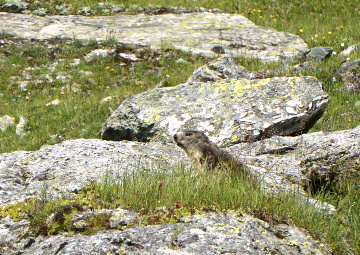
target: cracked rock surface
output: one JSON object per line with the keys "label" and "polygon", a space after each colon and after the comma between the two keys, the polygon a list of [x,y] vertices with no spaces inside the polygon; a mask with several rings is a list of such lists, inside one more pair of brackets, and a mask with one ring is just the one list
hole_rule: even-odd
{"label": "cracked rock surface", "polygon": [[72,15],[68,16],[61,16],[57,15],[42,17],[31,15],[8,13],[0,13],[1,31],[5,33],[14,33],[20,37],[39,39],[48,39],[56,37],[83,39],[105,40],[110,37],[124,43],[147,45],[157,48],[167,45],[194,53],[213,57],[220,53],[234,57],[257,58],[268,61],[275,61],[289,57],[293,57],[307,49],[306,43],[299,36],[277,31],[271,28],[257,26],[252,22],[241,15],[204,12],[155,15],[140,14],[136,15],[117,15],[102,17],[88,17]]}
{"label": "cracked rock surface", "polygon": [[204,215],[198,215],[182,218],[180,223],[176,224],[141,226],[136,226],[123,231],[115,230],[99,231],[96,235],[86,236],[79,234],[68,236],[53,236],[48,238],[40,237],[36,238],[34,243],[23,253],[27,255],[40,254],[116,254],[123,252],[130,254],[222,254],[226,253],[249,254],[323,254],[318,244],[308,236],[296,228],[282,224],[273,225],[247,215],[236,213],[208,213]]}
{"label": "cracked rock surface", "polygon": [[322,90],[322,83],[313,77],[279,77],[250,80],[246,78],[240,78],[249,76],[244,69],[237,66],[235,62],[223,57],[195,71],[189,82],[174,87],[156,88],[133,96],[123,101],[102,126],[100,133],[102,139],[111,140],[131,140],[144,142],[155,141],[172,142],[172,137],[179,129],[196,130],[203,131],[217,143],[225,146],[238,143],[258,140],[275,135],[296,135],[307,132],[322,115],[330,100],[328,95]]}

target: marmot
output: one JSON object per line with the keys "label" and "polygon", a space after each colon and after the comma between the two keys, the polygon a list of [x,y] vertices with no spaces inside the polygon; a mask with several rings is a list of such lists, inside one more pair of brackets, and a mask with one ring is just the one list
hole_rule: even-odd
{"label": "marmot", "polygon": [[203,132],[197,131],[178,131],[174,136],[174,140],[177,145],[184,150],[194,165],[201,167],[205,167],[206,169],[211,170],[222,164],[229,167],[232,171],[246,173],[252,175],[248,168],[245,165],[234,158],[227,152],[223,150],[218,146],[209,140],[209,139]]}

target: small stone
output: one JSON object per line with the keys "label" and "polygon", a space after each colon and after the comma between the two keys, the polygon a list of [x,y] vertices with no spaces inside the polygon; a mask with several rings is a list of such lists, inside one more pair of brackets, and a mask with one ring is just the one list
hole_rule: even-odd
{"label": "small stone", "polygon": [[115,50],[101,49],[96,49],[98,50],[94,50],[87,54],[84,58],[87,62],[90,62],[94,59],[92,58],[99,57],[106,57],[115,52]]}
{"label": "small stone", "polygon": [[110,96],[108,97],[103,98],[100,102],[100,104],[107,103],[111,101],[113,97]]}
{"label": "small stone", "polygon": [[8,115],[4,115],[6,116],[0,117],[0,131],[4,132],[7,128],[15,124],[14,119],[14,118]]}
{"label": "small stone", "polygon": [[357,59],[353,61],[348,61],[341,64],[338,70],[340,73],[348,71],[352,71],[357,69],[360,70],[360,59]]}
{"label": "small stone", "polygon": [[80,232],[85,231],[86,227],[90,226],[89,225],[85,220],[80,220],[75,222],[74,222],[72,226],[71,225],[71,230],[82,231]]}
{"label": "small stone", "polygon": [[16,134],[20,136],[24,135],[24,129],[26,124],[28,120],[27,116],[19,116],[19,122],[16,126]]}
{"label": "small stone", "polygon": [[309,59],[323,60],[324,59],[330,57],[333,51],[333,49],[326,47],[314,47],[316,48],[312,48],[309,52],[308,51],[305,55],[306,58]]}
{"label": "small stone", "polygon": [[339,55],[345,57],[353,53],[360,47],[360,43],[357,44],[353,45],[352,45],[347,48],[340,53]]}
{"label": "small stone", "polygon": [[56,106],[54,105],[59,105],[61,101],[58,99],[56,99],[46,104],[45,106],[49,106],[53,105]]}
{"label": "small stone", "polygon": [[83,70],[79,71],[79,74],[81,74],[85,76],[89,77],[94,75],[93,72],[89,71],[81,71]]}
{"label": "small stone", "polygon": [[26,92],[27,90],[27,88],[26,88],[30,82],[31,81],[19,81],[18,84],[19,88],[23,91]]}
{"label": "small stone", "polygon": [[221,46],[215,46],[210,50],[213,52],[219,54],[225,54],[225,49]]}
{"label": "small stone", "polygon": [[126,63],[135,62],[141,61],[143,59],[137,58],[135,54],[121,53],[119,54],[118,55],[121,61]]}
{"label": "small stone", "polygon": [[135,222],[138,222],[140,219],[139,215],[135,212],[121,209],[117,209],[117,210],[113,212],[113,216],[111,217],[109,221],[110,225],[112,228],[116,228],[118,225],[123,226],[128,225]]}
{"label": "small stone", "polygon": [[182,58],[179,58],[178,61],[177,59],[175,63],[178,64],[184,64],[189,63],[187,61]]}
{"label": "small stone", "polygon": [[70,66],[74,67],[80,65],[80,59],[74,59],[70,62]]}
{"label": "small stone", "polygon": [[345,84],[347,90],[351,91],[356,92],[360,91],[360,79],[359,75],[355,72],[346,72],[340,74],[341,79]]}

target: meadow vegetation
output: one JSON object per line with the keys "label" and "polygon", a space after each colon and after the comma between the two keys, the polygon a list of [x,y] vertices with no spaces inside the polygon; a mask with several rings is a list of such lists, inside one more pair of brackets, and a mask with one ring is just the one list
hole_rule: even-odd
{"label": "meadow vegetation", "polygon": [[[15,127],[8,128],[5,132],[0,132],[0,153],[22,150],[35,150],[46,144],[55,144],[65,139],[88,138],[98,138],[99,128],[109,115],[109,108],[116,109],[125,98],[154,87],[161,81],[166,86],[174,86],[186,81],[193,71],[211,60],[167,47],[155,52],[149,49],[145,49],[145,61],[132,65],[122,65],[116,56],[110,55],[88,63],[83,57],[94,49],[109,49],[118,43],[111,38],[100,44],[94,41],[64,40],[57,37],[48,42],[40,42],[15,39],[15,35],[1,33],[0,40],[13,40],[15,44],[3,44],[0,48],[0,116],[11,115],[17,123],[19,115],[26,115],[29,120],[25,128],[26,135],[20,137],[15,134]],[[145,224],[174,221],[182,215],[217,210],[240,210],[274,222],[284,222],[304,228],[317,239],[326,241],[337,254],[360,254],[360,194],[356,179],[339,183],[331,193],[312,194],[338,207],[333,215],[317,211],[309,204],[299,200],[294,194],[283,194],[279,196],[266,195],[260,186],[249,185],[240,178],[230,178],[225,169],[221,174],[207,173],[206,178],[199,173],[186,170],[179,166],[170,177],[164,172],[143,171],[115,178],[108,174],[103,175],[102,182],[89,185],[82,193],[82,197],[75,201],[39,201],[33,200],[0,210],[0,215],[10,214],[17,220],[24,212],[30,219],[38,234],[52,234],[62,231],[70,231],[69,220],[74,212],[85,209],[110,208],[118,207],[148,212],[141,221]],[[76,14],[93,15],[107,15],[112,12],[120,12],[126,9],[131,13],[142,12],[147,9],[165,6],[192,8],[219,9],[224,12],[244,15],[258,25],[272,27],[277,30],[299,35],[311,48],[318,46],[331,47],[337,54],[322,62],[313,62],[313,67],[297,73],[283,69],[272,75],[307,75],[316,77],[323,82],[325,91],[330,95],[331,101],[324,115],[310,131],[331,131],[353,128],[360,124],[360,94],[346,91],[336,71],[345,58],[338,55],[342,48],[342,43],[346,47],[360,42],[360,1],[307,0],[301,1],[290,0],[228,1],[180,0],[176,1],[138,0],[109,1],[101,6],[96,0],[40,1],[26,0],[27,9],[38,14]],[[236,59],[249,71],[275,70],[282,67],[282,63],[268,64],[252,59]],[[53,212],[63,216],[59,225],[44,226],[46,218]],[[176,200],[181,204],[181,208],[176,208],[173,215],[153,213],[157,207],[173,208]],[[62,102],[56,106],[44,106],[56,98]],[[25,89],[20,89],[18,81],[30,80]],[[360,59],[360,50],[349,56],[350,60]],[[104,221],[94,219],[94,228]],[[110,95],[112,100],[104,102],[100,101]],[[35,214],[35,208],[42,208],[42,213]],[[293,65],[304,61],[294,59]],[[12,1],[0,0],[0,5]],[[74,59],[79,59],[79,64],[74,65]]]}
{"label": "meadow vegetation", "polygon": [[[0,73],[0,84],[1,101],[0,116],[7,114],[18,120],[19,115],[27,115],[29,120],[26,126],[27,136],[18,138],[13,127],[0,134],[0,153],[18,150],[34,150],[45,144],[55,144],[63,139],[84,138],[98,138],[99,128],[109,115],[108,108],[116,109],[123,99],[145,90],[153,88],[161,81],[167,80],[165,86],[174,86],[186,80],[196,68],[207,62],[204,58],[199,58],[183,52],[175,51],[161,58],[161,62],[145,61],[132,66],[121,66],[114,56],[98,59],[89,64],[82,58],[95,48],[108,48],[115,45],[116,41],[110,38],[104,43],[100,45],[93,41],[85,43],[76,39],[72,41],[54,40],[52,47],[43,42],[21,43],[0,47],[0,68],[5,71]],[[342,48],[359,42],[360,34],[357,26],[360,19],[359,4],[352,1],[288,1],[278,0],[276,1],[233,1],[229,3],[225,1],[143,1],[108,1],[105,6],[123,5],[123,10],[136,10],[140,12],[147,8],[158,8],[162,6],[173,6],[191,8],[202,7],[206,9],[216,8],[225,12],[242,14],[257,24],[272,27],[278,30],[299,35],[311,48],[317,46],[331,47],[337,54],[325,61],[313,63],[312,67],[295,74],[286,70],[276,75],[307,75],[314,76],[324,83],[324,88],[331,98],[331,102],[322,118],[318,121],[310,132],[319,131],[330,131],[353,128],[360,124],[360,95],[346,90],[336,71],[345,58],[338,55]],[[100,11],[93,6],[98,5],[97,1],[55,1],[53,2],[28,0],[27,7],[32,10],[47,8],[49,14],[59,12],[50,8],[57,5],[70,7],[75,11],[87,6]],[[256,60],[238,59],[239,63],[251,71],[258,71],[277,68],[282,64],[266,64]],[[46,103],[58,98],[62,103],[57,107],[45,107]],[[18,81],[31,80],[25,91],[18,88]],[[113,100],[100,105],[101,99],[112,95]],[[350,56],[350,61],[359,58],[360,50]],[[0,38],[7,39],[15,36],[10,34],[0,34]],[[77,67],[71,64],[74,59],[80,59],[80,63]],[[83,72],[92,72],[92,77],[83,76]],[[176,63],[179,58],[186,59],[186,63]],[[107,15],[107,13],[95,11],[91,14]],[[0,4],[12,0],[0,0]],[[302,60],[294,60],[294,66]],[[41,85],[33,81],[41,80]]]}
{"label": "meadow vegetation", "polygon": [[[301,228],[314,238],[325,251],[330,247],[335,254],[356,254],[360,251],[359,212],[358,194],[353,193],[355,189],[349,183],[346,187],[350,190],[343,194],[332,195],[328,193],[317,194],[337,206],[337,211],[332,214],[315,208],[313,204],[296,193],[283,193],[275,195],[270,188],[266,190],[259,184],[249,181],[249,177],[235,176],[226,168],[212,172],[205,172],[198,169],[186,168],[181,164],[173,167],[172,173],[161,166],[156,166],[156,170],[143,168],[119,176],[115,171],[105,170],[99,177],[98,182],[91,183],[79,193],[77,199],[65,199],[49,201],[44,194],[38,199],[32,199],[0,209],[0,216],[10,215],[14,220],[29,219],[31,223],[32,235],[49,235],[72,231],[72,224],[71,220],[75,214],[88,210],[114,209],[119,208],[133,210],[139,213],[141,217],[137,224],[143,225],[177,223],[181,217],[210,212],[224,212],[235,211],[249,214],[273,224],[287,224],[296,226]],[[110,217],[105,213],[91,215],[87,220],[88,226],[81,233],[88,234],[93,234],[102,229],[110,229],[108,221]],[[132,226],[130,225],[117,227],[121,230]]]}

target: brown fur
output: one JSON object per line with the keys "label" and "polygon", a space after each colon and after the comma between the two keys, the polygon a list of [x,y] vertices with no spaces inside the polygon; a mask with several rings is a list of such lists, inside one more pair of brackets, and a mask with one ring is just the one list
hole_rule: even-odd
{"label": "brown fur", "polygon": [[249,173],[249,170],[240,162],[234,158],[228,153],[212,142],[209,139],[205,134],[199,131],[178,131],[174,136],[174,140],[177,145],[184,150],[194,165],[200,167],[204,167],[210,170],[214,169],[218,166],[223,165],[230,167],[231,170],[235,170],[235,172],[245,172]]}

